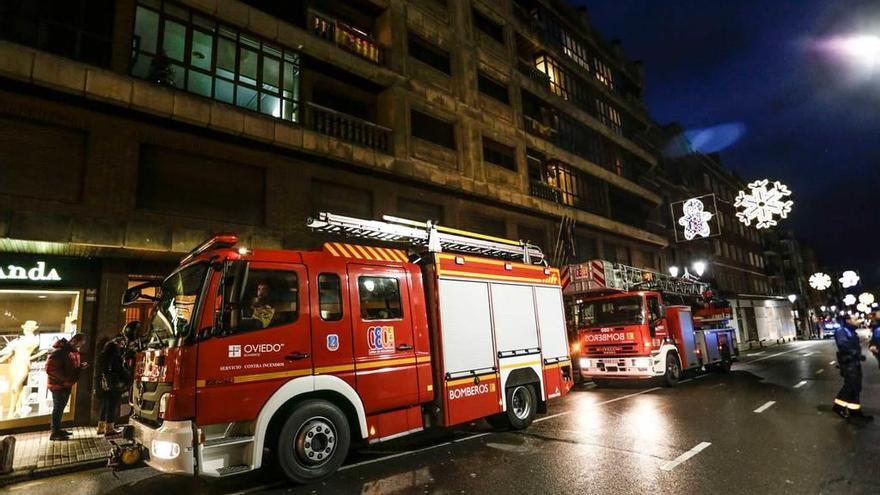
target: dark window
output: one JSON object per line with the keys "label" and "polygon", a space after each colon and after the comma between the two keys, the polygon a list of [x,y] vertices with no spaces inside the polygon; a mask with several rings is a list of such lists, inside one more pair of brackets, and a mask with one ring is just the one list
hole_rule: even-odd
{"label": "dark window", "polygon": [[[236,333],[269,328],[292,323],[296,321],[299,313],[298,286],[298,278],[296,272],[290,271],[255,269],[249,269],[240,301],[240,317],[237,322],[233,317],[229,322],[227,327],[229,333]],[[233,287],[233,283],[226,286]]]}
{"label": "dark window", "polygon": [[158,212],[256,225],[261,225],[264,221],[265,189],[265,172],[263,168],[219,160],[212,157],[185,154],[172,150],[150,146],[141,146],[137,192],[137,207]]}
{"label": "dark window", "polygon": [[504,36],[503,25],[494,21],[476,9],[473,9],[473,18],[474,24],[477,28],[479,30],[500,43],[504,43]]}
{"label": "dark window", "polygon": [[456,143],[453,124],[441,120],[415,110],[411,110],[411,135],[451,149],[455,149]]}
{"label": "dark window", "polygon": [[647,301],[648,303],[648,312],[649,320],[653,322],[654,321],[658,320],[662,317],[662,313],[660,303],[657,297],[648,297]]}
{"label": "dark window", "polygon": [[408,45],[409,55],[414,58],[446,74],[451,74],[450,56],[449,53],[433,45],[428,42],[409,33],[408,36]]}
{"label": "dark window", "polygon": [[200,95],[288,121],[299,121],[298,110],[300,63],[300,53],[267,42],[167,1],[161,3],[157,1],[142,2],[136,8],[132,53],[132,75],[160,84],[172,86]]}
{"label": "dark window", "polygon": [[463,220],[463,229],[477,233],[499,237],[506,238],[506,224],[503,220],[475,214],[469,214]]}
{"label": "dark window", "polygon": [[398,319],[402,318],[402,306],[398,279],[391,277],[383,277],[363,276],[358,278],[358,283],[361,318],[365,320],[377,320]]}
{"label": "dark window", "polygon": [[115,2],[111,0],[4,0],[0,2],[0,39],[5,39],[84,62],[101,66],[109,66],[111,51],[111,40]]}
{"label": "dark window", "polygon": [[59,127],[39,125],[23,121],[0,118],[0,193],[5,194],[59,201],[74,202],[79,200],[81,196],[85,163],[87,135],[81,131]]}
{"label": "dark window", "polygon": [[478,75],[478,88],[480,92],[501,102],[509,105],[509,92],[507,86],[492,79],[480,73]]}
{"label": "dark window", "polygon": [[432,220],[433,221],[442,221],[443,217],[443,208],[439,205],[422,201],[409,199],[400,197],[397,203],[397,209],[399,217],[420,221]]}
{"label": "dark window", "polygon": [[482,143],[483,145],[483,161],[491,163],[513,171],[517,171],[515,156],[515,149],[511,147],[487,138],[483,137]]}
{"label": "dark window", "polygon": [[575,243],[578,261],[586,261],[598,258],[597,254],[596,239],[580,236],[575,236]]}
{"label": "dark window", "polygon": [[337,274],[322,273],[318,277],[319,301],[320,318],[325,321],[338,321],[342,319],[343,314],[340,278]]}
{"label": "dark window", "polygon": [[312,200],[312,213],[327,212],[363,218],[371,218],[373,214],[373,200],[371,191],[328,182],[314,180],[312,184],[311,192]]}

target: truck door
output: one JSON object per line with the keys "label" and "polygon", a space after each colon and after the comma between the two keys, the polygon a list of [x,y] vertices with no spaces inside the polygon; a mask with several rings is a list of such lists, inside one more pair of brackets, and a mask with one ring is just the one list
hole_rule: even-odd
{"label": "truck door", "polygon": [[357,389],[364,402],[365,410],[367,414],[418,404],[418,388],[417,373],[408,282],[405,270],[394,267],[350,264],[347,269],[352,320]]}
{"label": "truck door", "polygon": [[224,305],[222,332],[200,341],[198,351],[196,415],[198,424],[210,424],[253,419],[268,398],[282,385],[293,378],[312,374],[308,279],[305,267],[299,264],[250,262],[244,270],[239,270],[238,280],[233,283],[228,275],[226,285],[220,288],[230,300],[230,304]]}

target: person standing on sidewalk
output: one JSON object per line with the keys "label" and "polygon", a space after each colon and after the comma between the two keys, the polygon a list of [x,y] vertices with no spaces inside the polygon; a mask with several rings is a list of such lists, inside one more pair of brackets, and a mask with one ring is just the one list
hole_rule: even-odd
{"label": "person standing on sidewalk", "polygon": [[72,433],[61,429],[62,417],[70,397],[72,388],[78,380],[82,369],[87,369],[87,363],[81,363],[79,350],[86,340],[84,334],[75,334],[69,341],[63,338],[56,342],[46,364],[46,372],[48,376],[48,387],[53,397],[53,409],[51,417],[51,430],[50,441],[67,440]]}
{"label": "person standing on sidewalk", "polygon": [[880,365],[880,308],[875,308],[871,316],[871,337],[869,343],[869,349],[878,361],[878,365]]}
{"label": "person standing on sidewalk", "polygon": [[98,371],[99,385],[98,394],[101,400],[101,414],[97,429],[97,434],[109,437],[121,434],[114,426],[118,413],[119,403],[122,393],[126,391],[130,384],[130,379],[123,362],[123,348],[126,342],[124,336],[120,335],[106,342],[102,349],[98,359]]}
{"label": "person standing on sidewalk", "polygon": [[842,318],[840,327],[835,330],[835,340],[837,347],[837,359],[840,373],[844,380],[844,384],[835,398],[832,410],[844,419],[857,418],[872,419],[861,411],[860,395],[862,386],[862,375],[861,362],[866,359],[862,353],[861,344],[856,330],[861,322],[856,316],[849,314]]}

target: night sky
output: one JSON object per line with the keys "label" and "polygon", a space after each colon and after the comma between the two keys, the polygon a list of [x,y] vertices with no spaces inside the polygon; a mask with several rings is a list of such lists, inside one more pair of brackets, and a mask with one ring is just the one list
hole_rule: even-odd
{"label": "night sky", "polygon": [[791,216],[779,226],[793,228],[799,239],[816,249],[820,263],[831,269],[857,269],[870,287],[880,287],[880,107],[880,43],[865,42],[874,59],[847,59],[834,40],[854,32],[880,34],[880,2],[839,0],[571,0],[572,5],[586,5],[593,24],[608,39],[620,39],[629,59],[644,61],[647,82],[646,99],[652,116],[658,123],[680,122],[686,130],[699,130],[732,123],[721,130],[744,129],[741,136],[721,151],[722,161],[748,181],[764,178],[779,179],[791,187],[795,204]]}

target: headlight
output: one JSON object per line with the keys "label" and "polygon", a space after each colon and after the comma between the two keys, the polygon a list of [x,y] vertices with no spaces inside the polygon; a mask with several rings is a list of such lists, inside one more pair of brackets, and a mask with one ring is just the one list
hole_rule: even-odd
{"label": "headlight", "polygon": [[581,369],[586,369],[591,367],[591,361],[592,360],[583,358],[579,360],[579,364]]}
{"label": "headlight", "polygon": [[163,418],[167,410],[167,406],[170,395],[169,393],[166,393],[160,396],[158,408],[158,415]]}
{"label": "headlight", "polygon": [[638,358],[632,360],[633,366],[634,366],[638,368],[647,368],[651,366],[651,359],[649,358]]}
{"label": "headlight", "polygon": [[162,459],[170,460],[176,458],[180,452],[179,444],[175,442],[159,440],[153,440],[151,446],[151,452],[153,456]]}

